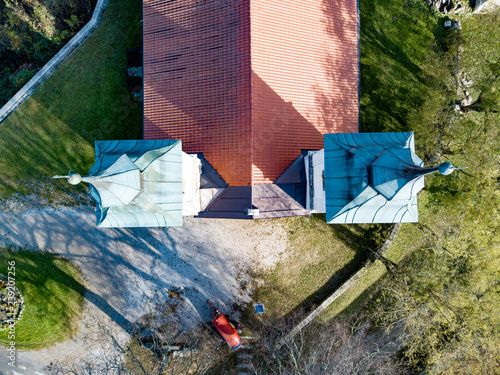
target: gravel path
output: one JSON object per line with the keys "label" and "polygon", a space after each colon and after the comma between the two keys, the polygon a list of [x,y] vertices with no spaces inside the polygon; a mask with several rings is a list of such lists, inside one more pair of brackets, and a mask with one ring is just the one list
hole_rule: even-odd
{"label": "gravel path", "polygon": [[205,303],[207,298],[214,302],[224,312],[231,313],[234,305],[241,305],[251,301],[252,280],[248,274],[249,268],[272,267],[286,250],[287,236],[283,221],[268,220],[258,221],[185,218],[184,226],[179,228],[129,229],[96,229],[93,211],[84,207],[77,208],[39,209],[13,213],[0,213],[0,248],[10,245],[36,247],[65,256],[81,269],[87,284],[87,301],[81,330],[77,337],[48,349],[32,352],[19,352],[18,363],[24,361],[33,368],[24,370],[19,366],[14,373],[3,366],[4,348],[0,352],[0,374],[34,374],[42,368],[35,368],[37,364],[47,364],[54,360],[76,359],[94,350],[101,350],[94,340],[88,340],[88,336],[95,336],[93,320],[102,321],[122,332],[148,312],[154,312],[156,307],[167,302],[177,304],[174,315],[179,325],[186,328],[211,319]]}

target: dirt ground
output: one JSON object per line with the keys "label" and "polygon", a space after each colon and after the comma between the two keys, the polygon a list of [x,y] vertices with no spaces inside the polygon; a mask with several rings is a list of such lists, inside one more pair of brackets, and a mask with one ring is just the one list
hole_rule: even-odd
{"label": "dirt ground", "polygon": [[147,313],[155,314],[157,307],[173,303],[177,306],[172,317],[183,330],[211,319],[206,300],[210,299],[222,311],[238,319],[233,307],[251,302],[251,294],[254,280],[248,275],[251,269],[273,267],[285,253],[288,241],[284,220],[259,221],[185,218],[184,227],[164,228],[96,229],[94,212],[86,207],[52,209],[40,208],[0,214],[0,248],[11,245],[34,247],[64,256],[81,269],[88,289],[84,315],[82,319],[80,332],[70,340],[39,351],[18,352],[18,367],[14,369],[5,366],[6,349],[0,349],[0,374],[43,374],[42,368],[55,360],[63,362],[77,360],[98,353],[105,348],[95,324],[102,321],[113,329],[121,340],[127,340],[125,330]]}

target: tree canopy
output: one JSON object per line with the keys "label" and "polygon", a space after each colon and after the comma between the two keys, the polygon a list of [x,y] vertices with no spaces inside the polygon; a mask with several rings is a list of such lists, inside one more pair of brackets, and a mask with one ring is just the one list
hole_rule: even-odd
{"label": "tree canopy", "polygon": [[0,3],[0,106],[6,102],[35,74],[37,69],[44,65],[61,47],[63,43],[69,39],[90,19],[96,0],[5,0]]}
{"label": "tree canopy", "polygon": [[435,373],[466,374],[472,373],[495,374],[500,367],[500,257],[500,187],[499,102],[500,24],[498,15],[478,15],[466,14],[456,18],[463,28],[445,30],[440,50],[428,57],[426,63],[431,73],[428,79],[429,84],[426,99],[409,115],[409,122],[417,134],[417,147],[428,164],[451,160],[455,165],[469,168],[446,177],[434,175],[426,180],[427,186],[420,199],[421,221],[413,227],[421,235],[417,243],[407,244],[417,248],[398,273],[385,282],[380,315],[384,324],[401,331],[400,339],[405,357],[414,365]]}

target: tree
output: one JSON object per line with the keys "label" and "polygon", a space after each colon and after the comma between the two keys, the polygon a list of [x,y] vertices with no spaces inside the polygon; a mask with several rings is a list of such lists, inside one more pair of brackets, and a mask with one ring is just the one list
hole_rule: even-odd
{"label": "tree", "polygon": [[[475,230],[481,231],[485,228],[473,228],[465,217],[458,217],[462,222],[462,227],[450,226],[448,233],[436,232],[429,228],[421,227],[422,235],[426,240],[426,246],[415,252],[402,268],[387,281],[384,287],[378,316],[388,328],[400,332],[399,339],[404,350],[404,355],[413,366],[439,373],[467,374],[471,373],[496,374],[500,366],[500,300],[498,296],[500,285],[499,241],[496,237],[483,236]],[[446,218],[443,222],[451,223]]]}
{"label": "tree", "polygon": [[9,100],[29,79],[40,68],[54,56],[64,43],[76,33],[80,27],[90,19],[96,0],[61,0],[57,1],[45,0],[40,1],[22,0],[2,0],[0,4],[0,106]]}
{"label": "tree", "polygon": [[463,108],[467,110],[484,111],[492,111],[496,112],[500,111],[500,39],[500,14],[493,13],[491,14],[480,14],[469,17],[465,20],[463,29],[464,51],[461,62],[464,72],[466,72],[470,82],[470,90],[475,99],[472,103]]}
{"label": "tree", "polygon": [[98,344],[100,349],[77,361],[64,363],[53,362],[45,369],[49,375],[126,375],[177,375],[192,374],[201,375],[211,373],[212,368],[223,355],[219,350],[224,343],[208,329],[201,327],[193,330],[175,334],[175,341],[172,335],[167,334],[168,330],[167,326],[151,328],[142,327],[131,334],[128,340],[123,340],[123,335],[101,322],[96,323],[101,334]]}
{"label": "tree", "polygon": [[288,331],[290,327],[282,326],[275,327],[262,333],[259,338],[256,357],[254,361],[254,374],[259,375],[319,375],[323,374],[328,375],[382,374],[387,375],[396,374],[401,375],[406,373],[406,369],[402,362],[394,357],[395,348],[388,337],[384,337],[376,333],[369,333],[371,325],[369,320],[354,317],[348,320],[339,320],[326,324],[312,324],[278,349],[277,345],[279,341]]}
{"label": "tree", "polygon": [[497,374],[500,367],[500,298],[500,147],[498,140],[500,136],[499,94],[500,30],[499,15],[450,15],[461,21],[462,29],[446,30],[439,60],[431,53],[425,70],[433,73],[426,81],[429,87],[427,98],[412,112],[410,121],[417,134],[417,152],[429,164],[451,161],[458,166],[468,166],[469,169],[447,176],[431,175],[426,178],[426,188],[419,198],[420,222],[407,231],[418,233],[408,245],[417,249],[395,275],[387,277],[378,306],[378,321],[397,335],[405,357],[411,365],[431,373],[468,374]]}

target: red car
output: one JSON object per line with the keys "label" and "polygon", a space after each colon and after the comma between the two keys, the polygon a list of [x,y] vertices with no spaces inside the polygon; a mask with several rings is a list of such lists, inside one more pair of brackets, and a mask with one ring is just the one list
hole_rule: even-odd
{"label": "red car", "polygon": [[218,309],[214,306],[207,300],[210,310],[212,314],[213,318],[212,322],[216,328],[223,338],[233,351],[241,347],[242,343],[242,340],[239,336],[237,331],[234,327]]}

